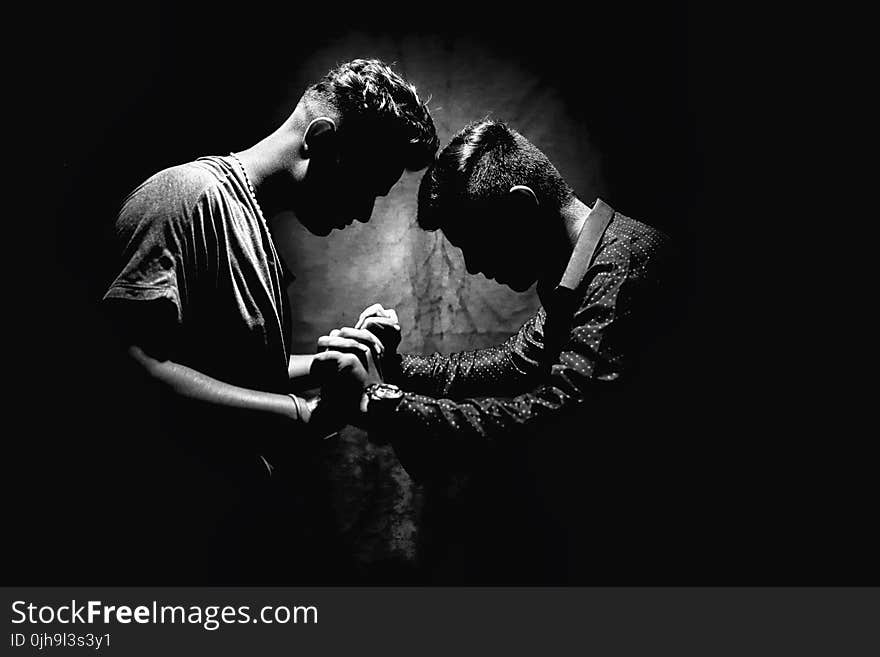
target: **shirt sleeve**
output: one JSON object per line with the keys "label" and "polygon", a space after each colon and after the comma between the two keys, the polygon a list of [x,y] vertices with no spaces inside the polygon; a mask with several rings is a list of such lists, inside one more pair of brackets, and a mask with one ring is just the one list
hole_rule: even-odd
{"label": "shirt sleeve", "polygon": [[222,230],[223,207],[209,173],[191,165],[182,165],[161,171],[139,186],[125,201],[116,222],[117,247],[121,256],[118,273],[104,296],[105,300],[151,301],[163,298],[173,304],[178,324],[183,322],[196,288],[202,279],[211,278],[211,264],[217,257],[218,230]]}
{"label": "shirt sleeve", "polygon": [[113,300],[138,302],[165,300],[173,305],[177,322],[182,322],[184,313],[186,284],[186,253],[184,225],[187,221],[187,203],[177,201],[171,173],[166,171],[146,181],[127,198],[116,221],[116,235],[120,256],[120,271],[103,297],[105,301]]}
{"label": "shirt sleeve", "polygon": [[[476,396],[458,401],[407,391],[390,419],[388,435],[408,469],[420,470],[425,463],[441,463],[451,456],[477,452],[494,444],[514,438],[524,430],[538,427],[543,422],[580,408],[589,408],[626,370],[642,308],[659,281],[653,268],[641,262],[634,263],[622,245],[619,251],[592,267],[585,297],[574,314],[570,329],[549,369],[529,391],[513,396]],[[441,376],[449,377],[447,371],[456,361],[452,360],[439,369]]]}
{"label": "shirt sleeve", "polygon": [[212,264],[217,258],[218,199],[209,177],[197,167],[182,165],[161,171],[139,186],[125,201],[115,224],[119,260],[118,273],[103,297],[104,303],[126,340],[172,358],[183,325],[191,319],[199,292],[212,284]]}
{"label": "shirt sleeve", "polygon": [[395,382],[407,390],[429,396],[455,399],[504,392],[514,393],[525,390],[538,374],[540,357],[543,346],[543,327],[546,316],[544,310],[540,309],[537,314],[528,320],[517,332],[501,345],[484,349],[460,352],[449,355],[434,354],[429,356],[413,355],[403,355]]}

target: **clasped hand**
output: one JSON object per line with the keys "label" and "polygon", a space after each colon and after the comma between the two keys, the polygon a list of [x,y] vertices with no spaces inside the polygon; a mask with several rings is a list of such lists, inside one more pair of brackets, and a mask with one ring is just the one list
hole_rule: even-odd
{"label": "clasped hand", "polygon": [[400,342],[400,329],[397,313],[392,309],[385,309],[379,304],[373,304],[361,313],[355,326],[336,329],[317,340],[317,352],[310,369],[312,375],[321,386],[321,409],[323,414],[333,416],[336,421],[342,424],[349,423],[365,427],[368,400],[365,392],[366,386],[383,381],[383,364],[390,362],[390,356],[394,355]]}

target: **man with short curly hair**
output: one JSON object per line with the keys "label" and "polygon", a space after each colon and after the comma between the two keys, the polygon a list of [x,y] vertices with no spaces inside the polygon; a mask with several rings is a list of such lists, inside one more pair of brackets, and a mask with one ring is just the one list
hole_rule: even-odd
{"label": "man with short curly hair", "polygon": [[386,195],[405,170],[420,170],[432,162],[439,144],[428,109],[413,85],[379,60],[357,59],[339,66],[305,91],[292,114],[277,130],[250,148],[224,156],[205,157],[161,171],[140,185],[125,201],[115,226],[121,253],[119,272],[103,299],[119,321],[129,356],[175,410],[169,422],[197,452],[196,461],[218,461],[215,470],[245,488],[274,469],[265,450],[303,442],[316,402],[291,394],[291,381],[308,374],[312,357],[289,354],[290,312],[286,288],[290,277],[277,251],[267,219],[289,209],[311,233],[324,236],[355,221],[368,222],[376,197]]}

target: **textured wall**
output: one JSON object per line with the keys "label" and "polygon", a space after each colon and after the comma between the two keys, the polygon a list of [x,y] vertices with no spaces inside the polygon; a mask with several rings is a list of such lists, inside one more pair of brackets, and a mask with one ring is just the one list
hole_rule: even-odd
{"label": "textured wall", "polygon": [[[290,292],[295,311],[294,347],[310,351],[316,336],[343,323],[352,323],[365,305],[377,301],[397,309],[405,329],[402,350],[421,350],[470,348],[494,343],[513,330],[538,307],[534,293],[519,294],[480,276],[468,276],[459,252],[438,233],[422,232],[415,224],[417,187],[422,173],[406,173],[386,199],[378,198],[371,223],[336,231],[328,238],[313,237],[290,218],[278,218],[283,226],[282,249],[294,273],[300,278]],[[563,103],[537,73],[460,36],[426,42],[415,37],[400,39],[354,35],[326,46],[301,67],[303,80],[313,79],[339,61],[367,53],[395,63],[398,70],[417,85],[421,93],[431,97],[430,105],[442,144],[468,122],[487,116],[508,121],[546,152],[581,196],[590,201],[596,195],[600,172],[585,129],[570,118]],[[279,108],[279,119],[290,105]]]}
{"label": "textured wall", "polygon": [[[421,173],[406,173],[386,198],[378,199],[369,224],[355,224],[326,238],[311,236],[291,215],[275,217],[279,246],[297,280],[290,289],[294,315],[294,350],[312,352],[315,338],[335,327],[353,324],[362,308],[375,301],[398,310],[404,332],[401,351],[424,352],[479,348],[499,342],[511,334],[540,305],[533,290],[520,294],[483,277],[467,274],[460,252],[449,244],[440,232],[427,233],[416,226],[416,195]],[[507,121],[546,152],[581,197],[591,202],[599,190],[600,166],[585,129],[572,118],[552,85],[527,66],[462,36],[429,39],[350,35],[315,52],[298,73],[303,84],[319,76],[337,62],[368,54],[389,61],[431,99],[430,106],[443,145],[466,123],[487,116]],[[347,429],[339,440],[327,445],[319,464],[332,492],[336,526],[364,568],[389,559],[409,563],[415,558],[423,495],[401,468],[390,448],[370,445],[359,430]],[[296,98],[278,108],[280,121]]]}

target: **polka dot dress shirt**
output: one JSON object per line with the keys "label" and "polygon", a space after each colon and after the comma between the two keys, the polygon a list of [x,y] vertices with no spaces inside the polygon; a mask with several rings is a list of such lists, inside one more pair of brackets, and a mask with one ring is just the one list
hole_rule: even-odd
{"label": "polka dot dress shirt", "polygon": [[[496,347],[447,355],[403,355],[390,378],[406,392],[386,428],[395,444],[402,440],[427,446],[436,441],[489,444],[534,427],[553,416],[589,404],[591,398],[625,374],[641,310],[656,293],[660,282],[659,269],[669,239],[659,231],[614,211],[604,203],[596,201],[614,215],[579,286],[573,291],[558,286],[548,300],[542,296],[542,308],[507,341]],[[562,293],[571,293],[567,304]]]}

